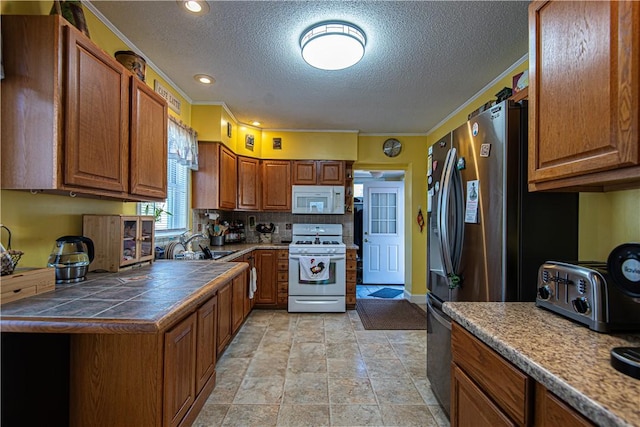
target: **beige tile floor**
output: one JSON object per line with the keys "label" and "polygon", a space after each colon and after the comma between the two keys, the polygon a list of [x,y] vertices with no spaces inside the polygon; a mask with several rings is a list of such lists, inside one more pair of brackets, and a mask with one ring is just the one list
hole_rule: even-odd
{"label": "beige tile floor", "polygon": [[448,421],[432,393],[426,374],[426,331],[365,331],[355,309],[344,313],[288,313],[284,311],[254,310],[218,362],[216,386],[193,426],[449,426]]}

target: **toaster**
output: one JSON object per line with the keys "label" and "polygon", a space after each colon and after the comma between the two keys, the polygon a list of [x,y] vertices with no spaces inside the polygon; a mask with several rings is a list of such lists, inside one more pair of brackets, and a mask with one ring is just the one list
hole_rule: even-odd
{"label": "toaster", "polygon": [[624,331],[629,332],[640,331],[640,298],[635,298],[621,291],[615,284],[607,268],[607,263],[601,262],[581,262],[574,264],[552,261],[547,261],[538,270],[536,306],[546,309],[585,325],[595,331],[605,333]]}

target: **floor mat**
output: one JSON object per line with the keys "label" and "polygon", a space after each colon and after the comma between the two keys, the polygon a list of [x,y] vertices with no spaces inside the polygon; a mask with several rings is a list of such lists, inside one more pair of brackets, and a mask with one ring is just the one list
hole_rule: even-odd
{"label": "floor mat", "polygon": [[365,329],[372,330],[426,330],[426,312],[414,304],[406,300],[389,300],[359,299],[356,304],[356,309]]}
{"label": "floor mat", "polygon": [[393,298],[397,296],[402,293],[403,293],[403,289],[383,288],[379,290],[369,294],[367,295],[380,298]]}

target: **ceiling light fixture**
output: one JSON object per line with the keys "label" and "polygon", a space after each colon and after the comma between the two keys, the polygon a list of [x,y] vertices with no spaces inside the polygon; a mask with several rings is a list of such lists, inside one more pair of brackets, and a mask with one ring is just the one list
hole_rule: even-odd
{"label": "ceiling light fixture", "polygon": [[252,125],[256,126],[260,126],[261,124],[262,123],[258,121],[254,121],[253,120]]}
{"label": "ceiling light fixture", "polygon": [[180,4],[189,12],[196,15],[203,15],[208,13],[210,9],[208,4],[206,1],[198,0],[177,0],[179,4]]}
{"label": "ceiling light fixture", "polygon": [[212,77],[208,75],[204,74],[196,74],[194,77],[196,81],[197,81],[203,84],[210,85],[214,84],[216,80]]}
{"label": "ceiling light fixture", "polygon": [[304,60],[313,67],[325,70],[341,70],[352,66],[359,62],[364,54],[366,42],[365,34],[358,26],[342,21],[327,21],[315,25],[305,30],[300,39],[300,46]]}

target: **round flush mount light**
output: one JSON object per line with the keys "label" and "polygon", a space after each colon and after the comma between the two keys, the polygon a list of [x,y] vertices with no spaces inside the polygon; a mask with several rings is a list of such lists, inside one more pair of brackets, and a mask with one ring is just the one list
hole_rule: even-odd
{"label": "round flush mount light", "polygon": [[208,75],[204,74],[195,74],[194,79],[200,83],[207,85],[211,85],[215,83],[215,79],[212,77]]}
{"label": "round flush mount light", "polygon": [[178,0],[176,1],[189,12],[196,15],[204,15],[208,13],[210,9],[208,3],[203,0]]}
{"label": "round flush mount light", "polygon": [[304,31],[300,39],[300,46],[304,60],[313,67],[325,70],[341,70],[352,66],[359,62],[364,54],[366,42],[366,36],[360,28],[352,24],[341,21],[328,21],[313,25]]}

